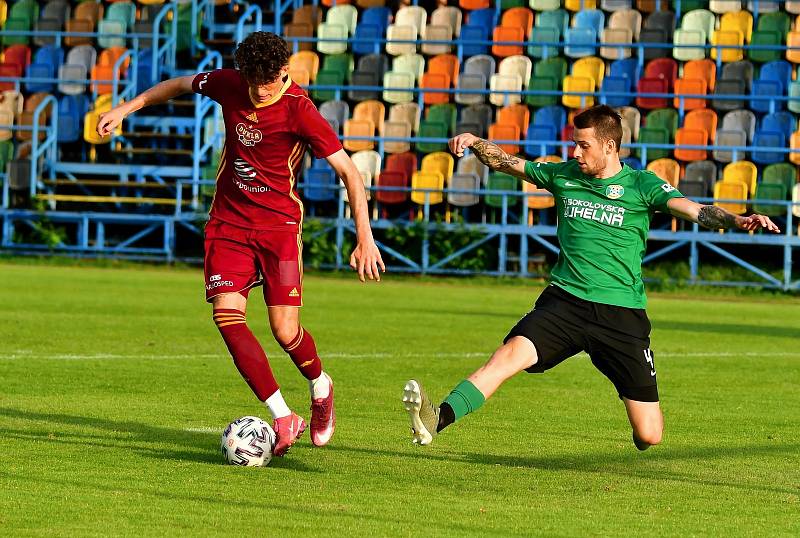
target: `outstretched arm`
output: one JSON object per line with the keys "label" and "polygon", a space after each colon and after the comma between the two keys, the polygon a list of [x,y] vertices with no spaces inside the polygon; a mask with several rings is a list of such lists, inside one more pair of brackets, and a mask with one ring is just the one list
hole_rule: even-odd
{"label": "outstretched arm", "polygon": [[761,228],[780,234],[780,229],[766,216],[758,214],[753,214],[747,217],[736,215],[718,206],[700,204],[685,198],[672,198],[667,203],[670,213],[677,217],[697,223],[706,228],[713,230],[735,228],[751,231]]}
{"label": "outstretched arm", "polygon": [[452,138],[449,142],[450,151],[460,157],[464,152],[469,147],[479,160],[488,167],[493,170],[503,172],[517,177],[522,179],[526,179],[525,168],[526,160],[520,158],[509,154],[504,151],[497,145],[468,133],[465,133]]}
{"label": "outstretched arm", "polygon": [[116,127],[120,125],[123,119],[130,114],[139,110],[143,107],[162,103],[180,95],[192,92],[193,75],[169,79],[160,83],[140,94],[130,101],[121,104],[107,112],[100,115],[97,127],[97,132],[102,138],[112,133]]}
{"label": "outstretched arm", "polygon": [[365,282],[365,274],[369,279],[380,281],[380,271],[385,272],[385,266],[373,237],[369,222],[367,202],[361,175],[357,168],[343,148],[326,158],[330,165],[345,184],[356,228],[357,244],[350,258],[350,266],[357,271],[361,281]]}

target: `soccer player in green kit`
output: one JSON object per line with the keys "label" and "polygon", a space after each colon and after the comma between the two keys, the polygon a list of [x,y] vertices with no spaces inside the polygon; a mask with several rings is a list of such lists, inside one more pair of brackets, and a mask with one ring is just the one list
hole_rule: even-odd
{"label": "soccer player in green kit", "polygon": [[712,229],[737,228],[750,231],[762,228],[777,233],[781,230],[766,216],[754,214],[746,217],[734,215],[719,207],[699,204],[684,198],[681,193],[649,171],[634,170],[620,162],[619,154],[622,132],[620,116],[611,108],[602,104],[583,111],[574,118],[574,159],[561,163],[533,163],[502,151],[497,145],[470,134],[462,134],[449,141],[450,150],[460,157],[468,147],[487,167],[519,177],[553,193],[557,206],[560,254],[551,275],[551,283],[535,303],[535,307],[516,324],[486,363],[456,387],[436,408],[416,379],[409,380],[403,390],[403,403],[411,419],[413,443],[428,445],[437,433],[461,417],[479,408],[507,379],[522,371],[542,373],[581,351],[587,351],[594,366],[613,383],[625,407],[631,425],[634,444],[640,451],[661,442],[664,420],[660,409],[655,368],[649,337],[651,327],[645,311],[646,299],[641,274],[641,261],[645,250],[650,221],[655,211],[662,211]]}

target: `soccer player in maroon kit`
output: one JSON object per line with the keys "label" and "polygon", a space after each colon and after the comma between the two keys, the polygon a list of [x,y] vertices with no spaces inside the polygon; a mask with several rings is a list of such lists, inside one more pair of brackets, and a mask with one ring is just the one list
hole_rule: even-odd
{"label": "soccer player in maroon kit", "polygon": [[306,428],[305,421],[289,409],[282,396],[263,349],[246,324],[246,301],[250,288],[262,284],[272,334],[308,381],[311,394],[311,435],[313,444],[320,447],[329,441],[334,431],[333,382],[323,370],[312,335],[299,323],[299,308],[302,304],[302,231],[303,205],[297,194],[296,183],[306,149],[310,148],[316,158],[325,158],[346,186],[356,226],[357,244],[349,260],[361,279],[379,280],[384,266],[369,225],[366,198],[360,174],[335,134],[304,91],[288,77],[288,49],[285,40],[269,32],[254,32],[238,45],[234,56],[238,69],[224,69],[166,80],[99,117],[97,131],[102,137],[111,133],[126,116],[146,106],[161,103],[187,92],[197,92],[221,103],[227,136],[217,175],[216,192],[205,231],[205,259],[206,299],[213,304],[213,317],[239,371],[259,399],[265,402],[272,416],[277,439],[273,454],[282,456]]}

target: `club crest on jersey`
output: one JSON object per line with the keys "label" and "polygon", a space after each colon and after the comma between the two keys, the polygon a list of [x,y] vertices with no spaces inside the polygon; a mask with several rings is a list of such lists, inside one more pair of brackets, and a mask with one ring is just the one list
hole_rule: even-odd
{"label": "club crest on jersey", "polygon": [[605,195],[610,199],[618,199],[622,197],[624,193],[624,188],[620,185],[609,185],[606,189]]}
{"label": "club crest on jersey", "polygon": [[262,134],[260,130],[251,128],[243,123],[238,123],[236,127],[236,132],[240,141],[243,145],[251,147],[258,143],[262,140]]}

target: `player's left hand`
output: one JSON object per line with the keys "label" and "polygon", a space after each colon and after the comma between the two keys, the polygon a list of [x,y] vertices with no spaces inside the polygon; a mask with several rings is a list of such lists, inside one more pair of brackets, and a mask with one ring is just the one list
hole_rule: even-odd
{"label": "player's left hand", "polygon": [[380,272],[386,272],[385,266],[378,248],[374,241],[370,239],[367,241],[359,241],[352,253],[350,257],[350,266],[358,272],[359,280],[364,283],[367,279],[381,281]]}
{"label": "player's left hand", "polygon": [[770,218],[764,215],[757,214],[753,214],[746,217],[737,217],[736,222],[738,228],[748,231],[753,231],[762,228],[775,233],[781,233],[780,229],[776,224],[772,222]]}

